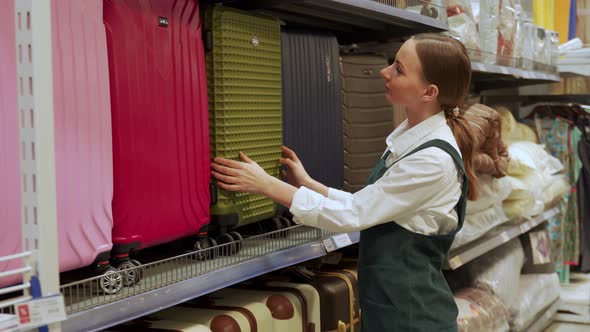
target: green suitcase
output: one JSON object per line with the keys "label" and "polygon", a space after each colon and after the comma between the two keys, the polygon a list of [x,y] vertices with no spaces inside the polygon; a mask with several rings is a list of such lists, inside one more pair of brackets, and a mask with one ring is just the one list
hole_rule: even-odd
{"label": "green suitcase", "polygon": [[[217,5],[208,8],[205,17],[207,48],[206,60],[207,66],[211,156],[238,159],[238,155],[241,150],[273,176],[278,177],[280,170],[279,158],[281,153],[282,138],[282,88],[281,65],[281,42],[280,23],[273,18]],[[227,192],[218,188],[212,192],[213,203],[211,207],[211,225],[225,231],[239,225],[244,225],[270,218],[275,215],[276,205],[273,201],[260,195]]]}

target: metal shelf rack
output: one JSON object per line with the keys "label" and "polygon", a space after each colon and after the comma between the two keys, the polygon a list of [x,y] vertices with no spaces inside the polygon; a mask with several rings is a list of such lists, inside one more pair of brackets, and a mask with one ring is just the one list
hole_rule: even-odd
{"label": "metal shelf rack", "polygon": [[502,226],[481,238],[471,243],[450,252],[443,268],[454,270],[500,246],[521,235],[526,233],[532,229],[558,214],[559,208],[553,208],[519,225],[508,225]]}

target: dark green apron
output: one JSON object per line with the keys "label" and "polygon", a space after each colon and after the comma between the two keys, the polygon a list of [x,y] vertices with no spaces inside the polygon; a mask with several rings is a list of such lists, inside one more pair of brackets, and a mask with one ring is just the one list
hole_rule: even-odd
{"label": "dark green apron", "polygon": [[[362,322],[362,332],[370,332],[457,331],[457,320],[458,311],[450,289],[442,273],[442,266],[453,241],[456,233],[462,226],[465,213],[467,188],[467,180],[462,159],[458,153],[449,143],[439,139],[426,142],[396,162],[416,152],[429,147],[437,147],[450,154],[463,176],[462,194],[455,208],[458,215],[458,228],[448,235],[423,235],[409,231],[392,221],[361,231],[359,261],[359,286]],[[383,176],[389,167],[384,164],[390,153],[388,151],[376,167],[368,180],[370,185]]]}

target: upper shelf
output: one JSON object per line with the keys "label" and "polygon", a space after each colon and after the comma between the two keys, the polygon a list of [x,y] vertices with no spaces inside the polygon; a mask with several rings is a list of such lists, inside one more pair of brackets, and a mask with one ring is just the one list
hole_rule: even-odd
{"label": "upper shelf", "polygon": [[[441,8],[433,7],[435,11],[443,16],[434,18],[404,9],[397,8],[393,6],[370,0],[260,0],[244,1],[234,0],[226,4],[248,10],[255,10],[278,18],[284,21],[287,25],[292,26],[319,28],[332,31],[338,36],[340,43],[349,43],[393,38],[412,35],[424,32],[439,32],[448,30],[447,24],[443,22],[446,12]],[[388,3],[397,4],[399,1],[382,1]]]}
{"label": "upper shelf", "polygon": [[472,62],[472,71],[473,69],[472,80],[473,84],[476,91],[495,89],[502,88],[532,85],[547,83],[554,83],[560,81],[560,76],[556,74],[517,68],[492,64],[486,64],[478,62]]}

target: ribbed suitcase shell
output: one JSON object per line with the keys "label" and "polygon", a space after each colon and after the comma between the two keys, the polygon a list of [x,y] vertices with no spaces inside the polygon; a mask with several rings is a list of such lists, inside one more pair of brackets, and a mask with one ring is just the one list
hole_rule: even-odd
{"label": "ribbed suitcase shell", "polygon": [[[0,256],[8,256],[22,251],[21,228],[21,219],[19,173],[19,152],[18,148],[19,134],[18,127],[19,123],[18,116],[17,93],[16,49],[15,38],[14,1],[7,1],[4,8],[0,12],[0,147],[0,183],[0,218],[3,230],[0,234]],[[22,260],[14,260],[6,262],[0,262],[0,272],[11,270],[22,267]],[[19,276],[12,276],[0,278],[0,287],[12,284],[18,283]]]}
{"label": "ribbed suitcase shell", "polygon": [[173,332],[211,332],[210,328],[204,325],[195,323],[180,321],[168,320],[150,319],[145,317],[116,326],[104,331],[119,332],[136,332],[140,331],[145,332],[164,332],[168,331]]}
{"label": "ribbed suitcase shell", "polygon": [[[112,246],[111,238],[112,222],[112,143],[106,42],[102,17],[102,0],[75,1],[55,0],[50,2],[52,15],[54,123],[56,171],[56,191],[60,272],[91,265],[100,254],[100,260],[107,260]],[[30,109],[17,112],[15,94],[16,79],[15,58],[9,54],[17,54],[14,42],[14,14],[12,2],[8,1],[10,5],[2,10],[2,35],[8,38],[2,42],[2,73],[0,98],[6,98],[0,112],[6,120],[0,122],[3,160],[0,164],[2,191],[0,199],[0,212],[3,225],[15,227],[5,227],[0,244],[1,254],[21,250],[21,221],[18,161],[18,145],[17,124],[30,128],[36,124]],[[35,222],[35,211],[24,211],[30,222]],[[25,146],[23,151],[30,159],[34,152],[32,147]],[[29,53],[22,49],[22,62],[29,62]],[[10,280],[1,280],[0,284],[18,282],[19,278]],[[37,244],[29,243],[25,250],[34,249]],[[29,85],[25,83],[23,93],[30,93]],[[26,187],[31,191],[32,181],[29,177]]]}
{"label": "ribbed suitcase shell", "polygon": [[339,270],[331,272],[318,272],[312,284],[318,291],[320,298],[322,319],[321,329],[323,332],[330,331],[336,331],[340,321],[346,324],[349,330],[352,321],[354,326],[354,331],[360,331],[360,308],[357,275],[356,271],[352,270]]}
{"label": "ribbed suitcase shell", "polygon": [[384,79],[380,76],[380,71],[389,65],[384,57],[376,55],[364,54],[362,55],[348,55],[340,57],[340,72],[342,83],[342,101],[344,144],[344,190],[355,192],[363,188],[373,168],[386,148],[385,139],[393,130],[393,118],[392,107],[385,95]]}
{"label": "ribbed suitcase shell", "polygon": [[291,31],[287,30],[282,32],[283,118],[284,144],[296,152],[311,177],[321,183],[333,188],[341,189],[343,185],[343,146],[340,75],[338,73],[339,49],[337,40],[332,34],[307,31]]}
{"label": "ribbed suitcase shell", "polygon": [[190,0],[173,1],[161,0],[134,0],[120,1],[106,0],[104,14],[105,26],[107,30],[112,103],[115,186],[113,205],[114,218],[113,239],[115,245],[129,245],[140,248],[148,247],[198,233],[209,221],[210,195],[209,191],[210,161],[205,62],[198,2]]}
{"label": "ribbed suitcase shell", "polygon": [[[279,160],[282,141],[282,101],[280,23],[271,18],[220,6],[211,6],[206,13],[207,30],[211,32],[211,50],[207,52],[207,61],[211,142],[211,156],[237,159],[241,150],[273,176],[279,177]],[[276,209],[275,203],[263,196],[243,193],[231,193],[219,189],[217,196],[217,203],[211,208],[212,224],[233,225],[251,223],[272,217]]]}

